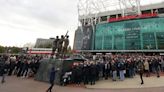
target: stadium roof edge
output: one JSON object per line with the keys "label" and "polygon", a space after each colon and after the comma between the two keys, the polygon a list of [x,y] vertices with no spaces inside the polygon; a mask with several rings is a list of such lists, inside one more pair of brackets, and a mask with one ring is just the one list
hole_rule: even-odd
{"label": "stadium roof edge", "polygon": [[[162,3],[151,4],[149,5],[145,5],[141,6],[141,12],[143,10],[154,9],[163,8],[164,6],[164,2],[160,2]],[[120,10],[113,10],[111,11],[107,11],[98,13],[97,16],[97,17],[104,16],[113,15],[117,14],[121,14],[122,11]],[[79,19],[83,19],[95,17],[95,14],[91,14],[89,15],[81,15],[80,14]]]}

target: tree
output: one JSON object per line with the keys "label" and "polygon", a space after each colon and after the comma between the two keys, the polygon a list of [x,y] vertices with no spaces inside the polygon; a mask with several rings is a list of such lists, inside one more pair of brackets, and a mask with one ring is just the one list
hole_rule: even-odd
{"label": "tree", "polygon": [[9,53],[12,53],[17,54],[21,52],[21,48],[17,47],[12,47],[10,48],[11,52]]}
{"label": "tree", "polygon": [[0,53],[5,53],[5,47],[1,46],[0,47]]}
{"label": "tree", "polygon": [[21,52],[23,50],[21,48],[17,47],[6,47],[0,46],[0,53],[8,53],[17,54]]}
{"label": "tree", "polygon": [[71,46],[68,46],[67,52],[68,54],[72,54],[72,51]]}

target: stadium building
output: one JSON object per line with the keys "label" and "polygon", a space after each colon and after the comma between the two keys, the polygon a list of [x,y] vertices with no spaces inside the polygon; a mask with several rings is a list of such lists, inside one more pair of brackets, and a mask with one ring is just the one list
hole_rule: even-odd
{"label": "stadium building", "polygon": [[75,31],[74,49],[83,52],[164,52],[164,1],[156,2],[158,3],[148,4],[144,4],[139,0],[112,0],[116,2],[111,2],[111,0],[99,0],[102,2],[98,2],[98,0],[88,0],[88,2],[84,4],[81,0],[80,0],[78,5],[80,26],[76,32]]}

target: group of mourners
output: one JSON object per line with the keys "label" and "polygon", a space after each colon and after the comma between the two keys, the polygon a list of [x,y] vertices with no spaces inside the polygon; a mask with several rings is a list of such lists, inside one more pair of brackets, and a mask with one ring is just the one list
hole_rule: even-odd
{"label": "group of mourners", "polygon": [[149,56],[133,54],[134,55],[128,54],[130,55],[103,55],[93,56],[95,57],[91,60],[86,61],[79,63],[75,63],[70,71],[66,72],[62,77],[63,84],[65,85],[70,83],[74,83],[78,85],[79,85],[82,83],[87,84],[94,85],[96,81],[104,79],[106,80],[110,78],[114,81],[122,80],[121,81],[125,80],[125,78],[132,78],[137,74],[139,74],[141,79],[141,84],[144,84],[143,78],[142,78],[144,73],[146,77],[149,77],[151,73],[152,73],[156,74],[158,78],[160,77],[160,73],[158,72],[164,72],[164,57],[159,55]]}
{"label": "group of mourners", "polygon": [[2,76],[1,84],[2,83],[6,82],[5,81],[5,75],[9,76],[13,75],[17,75],[15,76],[25,78],[27,77],[31,77],[35,75],[36,74],[40,64],[39,60],[40,61],[43,57],[39,56],[35,56],[23,55],[0,55],[0,76]]}
{"label": "group of mourners", "polygon": [[[126,77],[127,78],[133,78],[136,74],[140,74],[141,84],[144,84],[143,77],[144,74],[148,78],[152,73],[156,74],[158,79],[160,76],[160,72],[164,72],[164,57],[159,55],[155,55],[149,56],[137,54],[112,54],[110,55],[89,55],[88,57],[93,57],[87,59],[83,62],[78,62],[74,63],[72,67],[67,72],[63,72],[61,76],[61,83],[62,85],[66,85],[72,83],[79,85],[83,84],[86,85],[86,84],[95,85],[96,81],[104,79],[106,80],[111,79],[114,81],[124,81]],[[40,64],[40,60],[44,58],[41,56],[20,55],[14,56],[10,55],[0,55],[0,76],[2,76],[2,81],[0,82],[4,83],[5,81],[5,75],[12,76],[10,75],[15,75],[18,77],[22,77],[22,78],[34,76],[39,68]],[[47,92],[51,92],[51,90],[54,84],[56,70],[53,66],[50,75],[50,81],[51,85],[47,91]]]}

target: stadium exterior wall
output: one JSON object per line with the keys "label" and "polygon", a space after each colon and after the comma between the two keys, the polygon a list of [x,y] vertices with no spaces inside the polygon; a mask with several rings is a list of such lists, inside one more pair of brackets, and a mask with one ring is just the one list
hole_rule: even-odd
{"label": "stadium exterior wall", "polygon": [[115,51],[124,50],[131,50],[135,51],[142,50],[148,51],[149,50],[164,50],[164,18],[162,17],[160,18],[155,18],[139,19],[123,21],[110,23],[98,24],[96,25],[95,42],[95,49],[93,50],[117,50]]}
{"label": "stadium exterior wall", "polygon": [[[133,20],[129,20],[116,22],[106,23],[97,24],[96,27],[95,34],[92,34],[92,36],[94,36],[95,41],[93,45],[94,45],[94,49],[88,48],[90,49],[82,49],[84,48],[79,49],[75,49],[75,50],[79,50],[79,52],[164,52],[164,17],[157,17],[155,18],[137,19]],[[91,45],[89,41],[89,44],[82,44],[84,45]],[[88,46],[90,47],[92,46]],[[75,39],[76,41],[76,38]]]}

